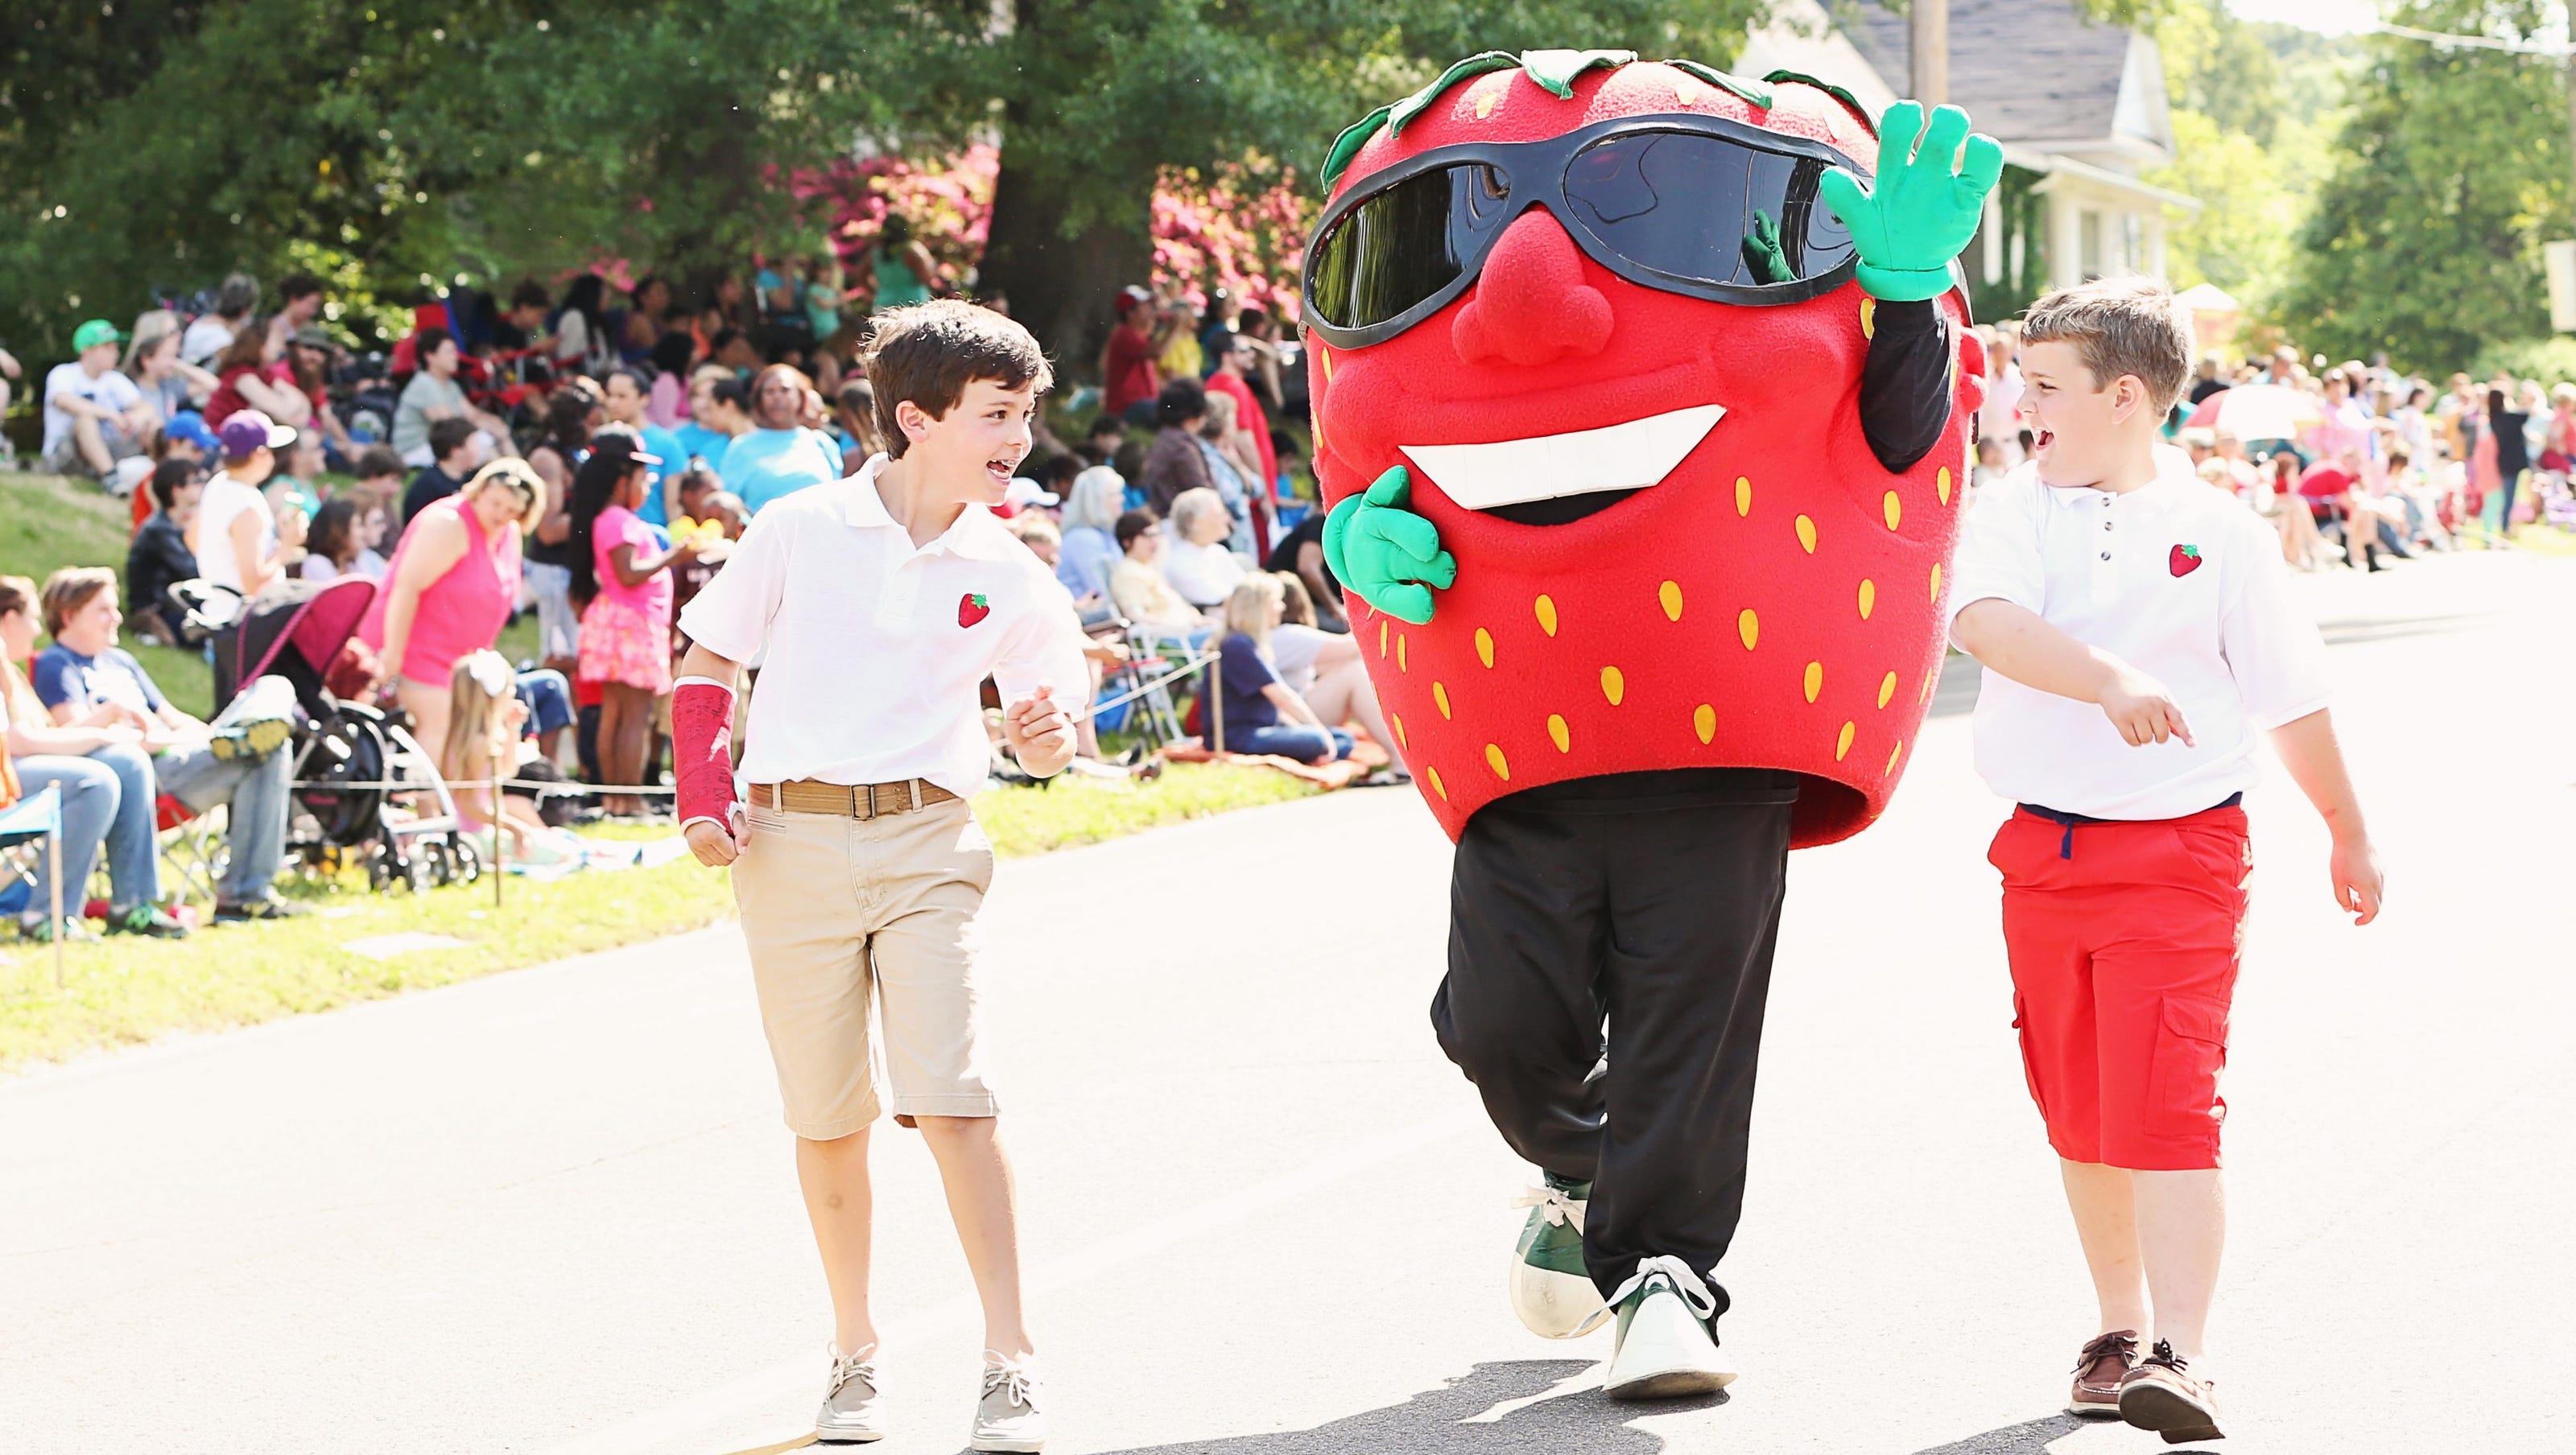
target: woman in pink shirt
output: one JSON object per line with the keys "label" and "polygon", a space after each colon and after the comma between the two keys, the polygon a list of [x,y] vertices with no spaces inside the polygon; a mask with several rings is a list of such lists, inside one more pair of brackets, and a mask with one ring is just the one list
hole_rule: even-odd
{"label": "woman in pink shirt", "polygon": [[448,737],[452,670],[458,658],[491,646],[508,620],[521,587],[521,534],[534,529],[542,513],[543,485],[523,460],[505,457],[485,465],[455,494],[423,508],[406,527],[389,564],[386,582],[360,624],[358,636],[374,651],[398,702],[412,720],[415,739],[436,752]]}
{"label": "woman in pink shirt", "polygon": [[[572,602],[580,612],[578,672],[581,679],[601,685],[602,699],[597,734],[600,769],[612,784],[635,784],[643,770],[657,697],[671,690],[673,567],[696,559],[694,540],[670,547],[636,512],[644,501],[651,469],[662,460],[640,449],[633,435],[611,432],[595,436],[593,451],[575,473],[571,500]],[[634,794],[605,795],[602,805],[611,815],[635,815],[646,809]]]}

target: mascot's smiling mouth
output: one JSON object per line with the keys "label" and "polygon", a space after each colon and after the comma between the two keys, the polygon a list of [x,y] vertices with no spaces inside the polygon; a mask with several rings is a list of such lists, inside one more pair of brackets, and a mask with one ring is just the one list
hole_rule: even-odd
{"label": "mascot's smiling mouth", "polygon": [[1456,504],[1527,524],[1559,524],[1591,515],[1661,481],[1696,447],[1727,411],[1720,405],[1705,403],[1602,428],[1478,444],[1404,445],[1398,448]]}

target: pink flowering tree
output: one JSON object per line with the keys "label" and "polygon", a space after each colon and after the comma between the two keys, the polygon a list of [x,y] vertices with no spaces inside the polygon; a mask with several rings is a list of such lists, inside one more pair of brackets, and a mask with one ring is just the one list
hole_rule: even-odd
{"label": "pink flowering tree", "polygon": [[1297,274],[1315,207],[1300,189],[1294,169],[1275,167],[1256,158],[1204,171],[1194,168],[1165,171],[1152,199],[1151,221],[1155,283],[1172,287],[1203,303],[1207,288],[1223,287],[1241,304],[1261,307],[1283,320],[1296,318]]}
{"label": "pink flowering tree", "polygon": [[[949,283],[959,283],[978,263],[987,239],[999,155],[991,144],[977,143],[958,153],[916,160],[886,154],[864,160],[843,159],[823,169],[800,169],[789,175],[788,185],[803,212],[847,264],[856,265],[881,236],[888,215],[904,216]],[[863,296],[873,284],[867,273],[853,269],[849,284]]]}

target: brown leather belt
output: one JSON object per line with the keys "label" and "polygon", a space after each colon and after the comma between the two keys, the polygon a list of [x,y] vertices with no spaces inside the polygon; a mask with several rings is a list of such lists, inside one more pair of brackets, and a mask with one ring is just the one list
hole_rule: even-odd
{"label": "brown leather belt", "polygon": [[883,784],[842,785],[800,780],[776,784],[752,784],[750,790],[752,803],[786,812],[843,815],[865,820],[956,800],[958,796],[921,778]]}

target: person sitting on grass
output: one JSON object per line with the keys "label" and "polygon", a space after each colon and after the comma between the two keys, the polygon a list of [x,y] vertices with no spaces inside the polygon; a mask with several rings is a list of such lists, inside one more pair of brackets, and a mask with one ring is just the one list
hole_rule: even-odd
{"label": "person sitting on grass", "polygon": [[462,656],[454,666],[447,733],[440,749],[440,771],[447,781],[458,815],[490,862],[553,866],[578,861],[584,852],[577,836],[545,824],[534,799],[508,790],[500,794],[499,825],[511,835],[505,860],[495,854],[492,780],[515,777],[524,755],[537,749],[524,738],[532,707],[515,689],[512,668],[497,652],[486,649]]}
{"label": "person sitting on grass", "polygon": [[1283,616],[1269,643],[1272,660],[1283,682],[1307,702],[1322,723],[1336,728],[1356,722],[1388,754],[1399,774],[1403,772],[1398,744],[1389,731],[1374,686],[1365,669],[1358,641],[1351,634],[1332,632],[1319,627],[1315,605],[1301,580],[1292,573],[1270,573],[1282,584]]}
{"label": "person sitting on grass", "polygon": [[148,435],[161,421],[157,410],[133,381],[117,369],[123,335],[106,319],[93,319],[81,324],[74,334],[75,359],[49,371],[43,393],[43,467],[51,472],[111,481],[118,460],[142,454]]}
{"label": "person sitting on grass", "polygon": [[21,935],[48,941],[61,934],[75,934],[92,868],[102,845],[108,854],[111,888],[107,932],[169,938],[184,937],[188,930],[161,910],[153,768],[137,727],[120,719],[60,726],[21,673],[19,664],[29,659],[37,632],[37,588],[24,577],[0,577],[0,764],[12,764],[21,796],[52,786],[60,790],[60,881],[72,924],[57,924],[51,917],[55,884],[50,857],[38,859],[29,906],[18,925]]}
{"label": "person sitting on grass", "polygon": [[168,459],[156,466],[146,492],[157,507],[130,544],[126,573],[128,613],[138,621],[138,638],[172,646],[183,642],[182,610],[166,596],[169,585],[199,576],[198,564],[185,539],[194,519],[202,486],[198,464],[184,459]]}
{"label": "person sitting on grass", "polygon": [[172,705],[135,658],[117,645],[122,617],[112,570],[74,567],[54,572],[41,595],[44,624],[54,643],[36,658],[32,679],[38,697],[59,727],[131,726],[139,731],[139,747],[153,754],[154,791],[170,793],[195,814],[226,805],[229,860],[217,886],[216,923],[280,918],[303,912],[276,895],[271,885],[282,865],[291,773],[290,756],[279,751],[290,734],[284,719],[245,720],[216,730]]}
{"label": "person sitting on grass", "polygon": [[[603,693],[597,738],[601,772],[611,785],[639,784],[652,732],[655,700],[672,689],[674,567],[694,562],[699,548],[694,535],[667,547],[639,514],[657,457],[639,448],[635,435],[606,430],[575,476],[572,497],[572,598],[580,612],[578,678],[599,685]],[[606,794],[600,806],[613,816],[640,816],[648,807],[636,794]]]}
{"label": "person sitting on grass", "polygon": [[431,463],[420,469],[401,493],[400,526],[405,526],[432,502],[454,495],[484,462],[484,440],[471,421],[459,417],[432,422],[426,435],[427,445],[434,457]]}
{"label": "person sitting on grass", "polygon": [[1283,618],[1285,595],[1279,576],[1258,572],[1240,581],[1224,603],[1225,636],[1219,646],[1222,722],[1208,725],[1223,752],[1283,756],[1315,767],[1350,756],[1355,741],[1347,731],[1327,725],[1308,703],[1283,681],[1272,659],[1268,642]]}

